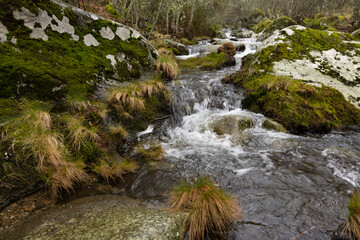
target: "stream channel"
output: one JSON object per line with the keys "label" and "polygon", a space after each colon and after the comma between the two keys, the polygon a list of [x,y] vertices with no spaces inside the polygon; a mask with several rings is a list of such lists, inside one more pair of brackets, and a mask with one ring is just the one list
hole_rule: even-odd
{"label": "stream channel", "polygon": [[[245,51],[236,53],[237,65],[220,70],[205,71],[197,70],[184,70],[178,80],[168,84],[172,97],[170,118],[152,126],[139,135],[139,141],[161,144],[166,152],[166,159],[160,166],[145,164],[126,182],[122,184],[126,195],[135,198],[146,199],[156,205],[166,200],[173,185],[183,179],[191,180],[198,176],[209,176],[223,188],[238,198],[244,210],[245,217],[243,222],[237,223],[229,234],[227,239],[331,239],[334,231],[347,219],[347,204],[352,191],[360,185],[360,133],[355,131],[335,132],[320,136],[301,136],[267,130],[261,127],[266,117],[242,109],[241,103],[245,93],[231,85],[221,83],[222,77],[240,70],[242,57],[256,51],[256,46],[260,44],[254,39],[239,39],[246,47]],[[227,115],[245,116],[253,119],[254,127],[244,130],[243,138],[234,143],[230,136],[219,136],[211,129],[211,124],[215,119]],[[60,207],[57,214],[64,216],[82,215],[91,208],[103,208],[106,201],[117,207],[117,202],[105,196],[101,203],[96,196],[75,202],[73,208]],[[211,43],[203,42],[198,45],[190,47],[191,56],[197,55]],[[36,226],[36,217],[27,221],[29,230]],[[84,229],[90,234],[92,229]],[[73,225],[70,220],[66,226]],[[185,58],[190,56],[180,56]],[[16,233],[16,228],[12,234]]]}
{"label": "stream channel", "polygon": [[[227,239],[331,239],[332,233],[346,220],[348,200],[354,188],[360,187],[360,133],[355,131],[335,132],[320,136],[300,136],[266,130],[261,127],[265,117],[242,109],[241,102],[244,96],[243,90],[220,83],[223,76],[240,70],[242,57],[250,53],[254,53],[258,44],[255,39],[239,39],[246,47],[245,51],[236,53],[236,66],[221,70],[205,71],[195,70],[183,71],[178,81],[170,83],[169,87],[172,93],[172,119],[165,123],[161,143],[166,152],[168,162],[176,166],[176,170],[163,173],[157,182],[160,186],[163,178],[191,179],[200,175],[211,176],[219,185],[239,198],[245,213],[244,222],[237,224]],[[245,129],[246,137],[240,144],[234,144],[229,137],[220,137],[210,129],[212,120],[225,115],[238,115],[253,118],[256,127]],[[204,46],[191,47],[191,54],[197,54]]]}

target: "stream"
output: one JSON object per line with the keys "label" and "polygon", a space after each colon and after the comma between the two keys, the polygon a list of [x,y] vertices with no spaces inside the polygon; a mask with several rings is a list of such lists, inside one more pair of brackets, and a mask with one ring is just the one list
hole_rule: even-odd
{"label": "stream", "polygon": [[[25,239],[47,239],[52,233],[60,239],[89,239],[115,239],[122,230],[115,221],[121,221],[124,217],[118,215],[123,209],[122,205],[130,204],[134,210],[143,205],[159,206],[168,199],[170,189],[182,179],[192,180],[198,176],[209,176],[227,191],[238,198],[244,210],[244,221],[236,223],[228,235],[228,239],[332,239],[332,235],[347,218],[347,204],[353,190],[360,186],[360,131],[334,132],[320,136],[302,136],[266,130],[261,126],[266,117],[243,109],[241,104],[245,92],[229,84],[222,84],[220,79],[241,69],[241,59],[248,54],[254,53],[260,43],[251,38],[237,40],[246,46],[244,51],[235,54],[237,65],[220,70],[205,71],[197,70],[184,70],[178,80],[170,82],[168,86],[172,94],[171,113],[170,118],[152,126],[138,135],[139,142],[161,144],[166,152],[166,161],[158,163],[144,163],[137,172],[119,184],[119,193],[145,201],[140,203],[124,200],[119,196],[106,195],[81,198],[31,217],[11,230],[0,235],[0,239],[20,239],[17,235],[25,235],[33,229],[39,228],[39,238],[29,236]],[[241,141],[233,141],[230,135],[220,136],[211,129],[211,123],[217,118],[230,115],[243,116],[253,119],[254,127],[245,129]],[[143,223],[146,215],[148,232],[152,233],[162,229],[159,218],[163,213],[141,208],[140,212],[122,214],[131,220],[123,221],[137,226],[132,234],[136,233],[132,239],[149,239],[146,234],[139,237],[144,230]],[[190,56],[197,56],[211,43],[205,41],[195,46],[190,46]],[[169,220],[166,226],[170,229],[173,223]],[[95,230],[99,236],[92,235]],[[189,56],[179,56],[184,59]]]}
{"label": "stream", "polygon": [[[241,104],[244,94],[242,90],[220,82],[224,76],[239,70],[241,66],[241,58],[250,53],[255,52],[257,43],[255,39],[239,39],[246,47],[245,51],[236,53],[237,65],[223,70],[204,71],[196,70],[183,71],[178,81],[169,84],[173,99],[171,119],[162,125],[161,143],[167,154],[167,161],[176,168],[157,175],[155,182],[164,189],[172,184],[164,184],[171,179],[190,179],[202,175],[211,176],[219,185],[239,198],[245,213],[244,222],[238,223],[230,233],[227,239],[331,239],[332,233],[346,220],[348,200],[352,192],[360,183],[360,133],[351,131],[330,133],[322,136],[300,136],[266,130],[261,127],[265,117],[242,109]],[[234,144],[229,137],[220,137],[208,127],[213,119],[226,115],[237,115],[251,117],[255,122],[255,127],[244,130],[248,137],[240,144]],[[191,55],[196,55],[209,43],[200,43],[203,45],[191,48]]]}

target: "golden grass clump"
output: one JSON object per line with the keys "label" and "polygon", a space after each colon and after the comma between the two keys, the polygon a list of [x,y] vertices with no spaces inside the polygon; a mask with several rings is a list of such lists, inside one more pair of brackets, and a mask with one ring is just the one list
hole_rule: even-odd
{"label": "golden grass clump", "polygon": [[348,204],[349,216],[346,223],[343,226],[342,235],[344,236],[348,235],[349,236],[351,240],[354,239],[360,239],[360,193],[358,193],[354,192]]}
{"label": "golden grass clump", "polygon": [[147,160],[152,161],[162,161],[165,157],[165,151],[162,147],[161,145],[154,145],[147,147],[140,145],[141,146],[137,146],[136,149],[140,154],[141,156]]}
{"label": "golden grass clump", "polygon": [[144,100],[142,97],[142,93],[138,89],[136,84],[130,84],[130,85],[123,87],[125,86],[119,86],[111,89],[109,93],[108,100],[109,102],[114,103],[119,103],[123,105],[127,110],[132,112],[135,111],[141,111],[145,109],[145,105]]}
{"label": "golden grass clump", "polygon": [[100,138],[98,134],[97,133],[97,128],[95,127],[85,127],[82,123],[86,120],[82,117],[77,117],[69,115],[68,115],[64,117],[64,118],[66,122],[66,128],[69,133],[69,136],[73,144],[74,148],[80,151],[81,147],[85,145],[88,141],[92,141],[95,142],[99,140]]}
{"label": "golden grass clump", "polygon": [[68,94],[64,99],[65,104],[68,108],[69,111],[73,113],[77,113],[83,111],[92,106],[91,104],[86,98],[80,90],[78,91],[73,91]]}
{"label": "golden grass clump", "polygon": [[129,84],[125,86],[118,86],[113,88],[109,90],[109,94],[107,100],[108,102],[112,103],[119,114],[126,119],[133,119],[131,113],[136,112],[141,112],[145,110],[145,106],[146,98],[166,92],[167,90],[166,86],[160,80],[156,79],[149,80],[140,82],[134,82]]}
{"label": "golden grass clump", "polygon": [[53,197],[57,198],[61,196],[62,190],[64,190],[69,193],[73,190],[76,184],[79,183],[88,181],[90,177],[85,171],[82,166],[78,166],[78,165],[72,162],[63,162],[62,166],[53,167],[55,168],[50,168],[49,172],[49,176],[48,183],[50,186],[50,191]]}
{"label": "golden grass clump", "polygon": [[127,138],[129,134],[128,132],[122,124],[118,124],[117,126],[110,126],[110,132],[114,135],[115,135],[119,136],[123,138]]}
{"label": "golden grass clump", "polygon": [[225,232],[229,230],[232,222],[243,219],[243,212],[239,204],[235,198],[226,193],[207,177],[200,177],[191,183],[185,182],[175,187],[171,194],[169,202],[171,210],[185,210],[189,211],[188,216],[185,221],[186,228],[189,232],[189,240],[198,239],[205,239],[215,232],[219,232],[222,239],[225,235]]}
{"label": "golden grass clump", "polygon": [[172,80],[177,78],[180,73],[179,67],[173,54],[174,53],[170,53],[170,51],[165,49],[159,49],[160,56],[159,57],[157,63],[157,69],[161,74],[162,78],[165,80]]}
{"label": "golden grass clump", "polygon": [[119,178],[122,179],[122,176],[127,173],[134,172],[138,167],[138,165],[134,161],[127,159],[122,160],[124,161],[116,161],[102,160],[97,164],[93,167],[93,171],[100,175],[103,179],[107,182],[113,181]]}
{"label": "golden grass clump", "polygon": [[1,140],[8,142],[14,150],[21,161],[27,160],[30,158],[35,161],[35,168],[40,174],[45,176],[51,192],[54,197],[58,197],[62,189],[69,192],[74,186],[78,182],[86,181],[87,175],[83,169],[73,163],[67,161],[68,155],[65,145],[63,141],[63,136],[52,129],[53,125],[50,113],[50,106],[40,101],[31,101],[23,100],[20,104],[21,114],[15,119],[7,123]]}

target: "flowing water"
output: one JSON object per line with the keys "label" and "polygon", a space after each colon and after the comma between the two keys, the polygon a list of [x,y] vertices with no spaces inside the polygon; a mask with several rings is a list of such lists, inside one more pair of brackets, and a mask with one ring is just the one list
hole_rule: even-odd
{"label": "flowing water", "polygon": [[[237,224],[229,235],[228,239],[331,239],[331,234],[345,221],[347,212],[347,203],[352,190],[360,185],[360,133],[351,131],[343,132],[334,132],[321,136],[299,136],[267,130],[261,127],[265,117],[242,109],[241,104],[244,95],[243,90],[235,88],[231,85],[223,85],[220,81],[224,76],[240,69],[242,57],[255,51],[257,44],[254,39],[240,39],[247,46],[245,51],[236,55],[237,65],[223,70],[205,71],[195,70],[183,72],[178,81],[173,82],[169,85],[173,99],[171,120],[165,123],[161,143],[167,154],[167,161],[174,166],[176,170],[169,170],[165,176],[177,179],[184,178],[191,179],[200,175],[209,175],[224,188],[239,198],[246,214],[244,222]],[[231,141],[230,136],[220,137],[208,127],[215,118],[225,115],[238,115],[251,117],[255,122],[255,127],[244,130],[247,136],[240,144],[235,144]],[[201,51],[202,46],[193,47],[192,55]]]}
{"label": "flowing water", "polygon": [[[237,89],[231,85],[225,85],[220,82],[223,77],[240,69],[242,57],[255,51],[258,44],[254,39],[241,39],[247,48],[236,55],[237,65],[222,70],[206,71],[195,70],[183,71],[180,79],[169,84],[172,94],[171,117],[166,121],[150,127],[138,135],[139,141],[160,141],[167,154],[166,161],[157,165],[145,163],[136,174],[121,186],[130,197],[147,199],[156,204],[167,198],[170,188],[181,179],[192,179],[201,175],[206,175],[217,181],[221,187],[238,197],[243,207],[245,215],[244,221],[236,224],[227,239],[331,239],[333,232],[345,221],[347,212],[347,203],[352,190],[360,186],[360,132],[353,131],[341,132],[334,132],[321,136],[299,136],[266,130],[261,126],[266,117],[242,109],[241,102],[244,96],[243,90]],[[233,115],[251,117],[256,126],[245,130],[241,141],[234,143],[230,136],[219,136],[210,129],[211,121],[225,115]],[[86,202],[97,201],[97,197],[89,197],[84,200],[71,202],[60,210],[61,218],[71,219],[65,223],[65,227],[72,223],[75,216],[81,216],[94,209]],[[30,218],[25,225],[21,223],[12,231],[20,233],[22,228],[34,229],[49,224],[47,219],[52,218],[51,212],[44,211],[40,217],[44,217],[45,221],[39,221],[37,217]],[[191,47],[191,54],[195,56],[201,53],[208,42],[204,42],[199,45]],[[105,200],[96,204],[107,209],[109,198],[105,196]],[[12,235],[4,233],[7,239],[18,239]],[[89,229],[78,230],[88,233]]]}

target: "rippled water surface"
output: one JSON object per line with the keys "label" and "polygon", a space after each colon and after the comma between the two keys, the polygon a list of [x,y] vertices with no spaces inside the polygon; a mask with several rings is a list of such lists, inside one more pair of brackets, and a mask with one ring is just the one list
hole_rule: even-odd
{"label": "rippled water surface", "polygon": [[[168,162],[176,166],[176,170],[168,174],[180,178],[191,178],[201,175],[209,175],[228,191],[238,196],[245,211],[245,221],[236,225],[228,239],[330,239],[331,235],[346,218],[347,203],[352,190],[360,185],[360,134],[356,132],[335,132],[322,136],[299,136],[269,131],[261,127],[265,117],[242,109],[240,104],[244,94],[241,89],[236,89],[231,85],[220,84],[220,80],[226,75],[239,70],[242,56],[255,51],[257,44],[254,39],[245,39],[241,40],[246,46],[246,51],[236,55],[238,65],[218,71],[184,71],[179,80],[170,84],[173,95],[173,101],[171,121],[167,123],[162,144],[167,153]],[[209,122],[222,115],[242,115],[251,117],[256,123],[256,127],[245,130],[246,138],[239,144],[235,144],[231,141],[230,136],[220,137],[210,129]],[[200,51],[201,46],[195,50]]]}

